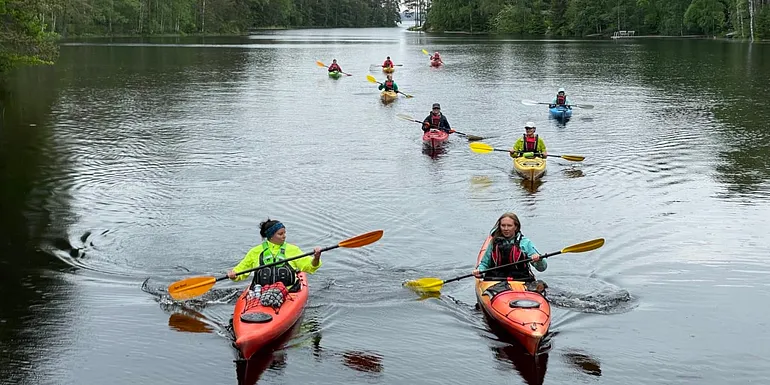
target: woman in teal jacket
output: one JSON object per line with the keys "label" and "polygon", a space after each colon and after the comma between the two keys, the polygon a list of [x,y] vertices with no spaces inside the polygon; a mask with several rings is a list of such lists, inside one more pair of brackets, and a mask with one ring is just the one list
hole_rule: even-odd
{"label": "woman in teal jacket", "polygon": [[486,279],[511,279],[519,281],[530,282],[536,280],[530,268],[530,264],[541,272],[546,270],[547,264],[545,260],[540,258],[540,254],[532,242],[522,235],[520,222],[516,214],[508,212],[502,215],[498,220],[491,234],[492,239],[489,244],[483,257],[473,273],[476,277],[481,278],[480,272],[494,267],[525,260],[529,258],[531,262],[518,264],[505,268],[494,270],[484,275]]}

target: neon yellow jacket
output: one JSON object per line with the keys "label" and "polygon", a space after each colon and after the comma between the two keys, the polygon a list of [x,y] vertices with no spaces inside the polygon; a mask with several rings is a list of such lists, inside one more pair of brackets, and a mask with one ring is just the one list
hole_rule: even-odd
{"label": "neon yellow jacket", "polygon": [[[513,151],[519,153],[524,152],[524,140],[521,136],[516,142],[513,147]],[[546,152],[546,146],[543,140],[538,136],[536,148],[535,152],[542,153]],[[516,157],[521,156],[518,154],[511,154],[511,157]]]}
{"label": "neon yellow jacket", "polygon": [[[263,250],[262,243],[252,248],[246,255],[232,270],[237,273],[246,270],[259,267],[260,255]],[[318,270],[322,264],[320,260],[318,266],[312,266],[313,256],[312,255],[287,262],[298,272],[301,271],[312,274]],[[281,245],[275,244],[269,241],[266,241],[270,249],[271,255],[276,255],[280,252],[281,246],[285,247],[285,257],[288,258],[303,254],[302,250],[295,245],[287,243]],[[245,280],[251,273],[236,276],[235,281]]]}

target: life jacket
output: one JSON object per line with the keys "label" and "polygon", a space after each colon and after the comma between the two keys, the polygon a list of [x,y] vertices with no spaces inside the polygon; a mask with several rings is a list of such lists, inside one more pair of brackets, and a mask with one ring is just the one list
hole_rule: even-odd
{"label": "life jacket", "polygon": [[539,137],[536,134],[534,138],[531,138],[527,137],[524,133],[523,138],[524,152],[537,152],[537,145],[539,141]]}
{"label": "life jacket", "polygon": [[[296,272],[289,263],[283,263],[274,266],[262,268],[256,271],[254,279],[256,284],[263,286],[271,285],[277,282],[282,282],[288,289],[295,285],[296,277]],[[259,260],[260,265],[264,265],[269,264],[286,259],[285,252],[285,245],[281,245],[280,249],[277,255],[272,255],[268,242],[266,241],[262,243],[263,251],[260,253]]]}
{"label": "life jacket", "polygon": [[383,84],[384,84],[385,88],[386,91],[393,90],[393,87],[394,81],[390,80],[386,80]]}
{"label": "life jacket", "polygon": [[334,71],[341,71],[341,70],[340,66],[336,63],[332,63],[334,64],[331,64],[328,70],[329,72]]}
{"label": "life jacket", "polygon": [[566,95],[558,95],[557,93],[556,100],[556,104],[559,105],[565,105],[566,101]]}
{"label": "life jacket", "polygon": [[[522,236],[519,232],[514,238],[513,242],[501,237],[497,237],[492,240],[492,252],[491,256],[495,266],[500,266],[524,260],[528,257],[519,247]],[[523,280],[525,281],[534,279],[534,275],[531,272],[527,262],[501,269],[493,270],[484,275],[486,279],[504,279]]]}
{"label": "life jacket", "polygon": [[393,66],[393,62],[391,60],[387,60],[383,63],[383,67],[390,68],[394,67]]}
{"label": "life jacket", "polygon": [[441,112],[439,115],[435,115],[431,113],[431,124],[430,128],[433,129],[440,129],[440,125],[442,116]]}

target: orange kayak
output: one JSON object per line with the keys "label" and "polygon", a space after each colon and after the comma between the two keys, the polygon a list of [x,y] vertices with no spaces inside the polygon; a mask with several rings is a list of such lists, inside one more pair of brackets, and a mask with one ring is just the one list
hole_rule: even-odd
{"label": "orange kayak", "polygon": [[[551,312],[549,303],[542,295],[536,292],[527,291],[523,282],[509,280],[510,290],[499,291],[498,284],[506,281],[488,281],[477,279],[475,285],[477,300],[482,310],[489,319],[499,325],[509,334],[522,344],[528,352],[534,356],[539,349],[541,340],[547,333],[550,326]],[[477,263],[481,260],[492,240],[491,236],[486,240],[479,253]],[[490,292],[498,291],[496,295]]]}
{"label": "orange kayak", "polygon": [[395,68],[393,67],[383,67],[382,70],[385,73],[393,73],[395,70]]}
{"label": "orange kayak", "polygon": [[233,315],[233,328],[236,339],[234,344],[239,350],[243,358],[247,360],[261,349],[269,345],[293,327],[301,316],[308,300],[308,289],[306,273],[301,272],[297,274],[301,287],[298,292],[289,294],[277,312],[271,307],[262,306],[257,299],[247,299],[249,288],[245,290],[237,300]]}

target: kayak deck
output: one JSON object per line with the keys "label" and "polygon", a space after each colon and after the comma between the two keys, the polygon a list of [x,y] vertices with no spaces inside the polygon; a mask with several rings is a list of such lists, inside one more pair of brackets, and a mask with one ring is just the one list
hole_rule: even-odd
{"label": "kayak deck", "polygon": [[271,307],[266,307],[259,304],[259,299],[247,299],[250,286],[241,294],[236,303],[233,314],[233,330],[236,338],[234,344],[241,353],[242,357],[247,360],[261,349],[268,345],[289,330],[300,318],[308,300],[308,289],[306,273],[302,272],[297,274],[301,287],[298,292],[290,293],[277,312]]}
{"label": "kayak deck", "polygon": [[381,98],[383,102],[390,102],[394,101],[398,98],[398,94],[394,91],[382,91],[381,94]]}
{"label": "kayak deck", "polygon": [[553,107],[549,107],[549,111],[552,117],[559,119],[567,119],[571,118],[572,114],[572,109],[565,106],[557,106]]}
{"label": "kayak deck", "polygon": [[[547,334],[550,326],[551,312],[549,303],[541,294],[527,290],[523,282],[515,281],[507,281],[510,290],[498,291],[493,286],[506,282],[506,281],[489,281],[481,279],[475,279],[475,290],[478,303],[486,316],[504,329],[506,333],[513,337],[533,356],[537,354],[543,337]],[[492,239],[491,235],[486,240],[479,253],[477,263],[481,260]]]}
{"label": "kayak deck", "polygon": [[449,137],[448,133],[444,131],[432,129],[423,134],[422,140],[425,147],[432,149],[437,149],[444,145],[447,141]]}
{"label": "kayak deck", "polygon": [[340,72],[336,71],[330,71],[328,74],[330,78],[338,79],[340,78],[342,74]]}
{"label": "kayak deck", "polygon": [[546,160],[538,157],[531,158],[521,157],[513,158],[514,171],[519,175],[525,179],[534,181],[540,178],[545,174],[546,168]]}
{"label": "kayak deck", "polygon": [[393,73],[395,70],[395,68],[393,67],[383,67],[382,70],[385,73]]}

